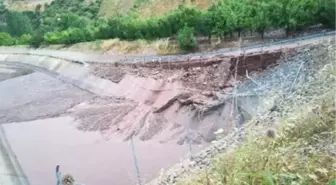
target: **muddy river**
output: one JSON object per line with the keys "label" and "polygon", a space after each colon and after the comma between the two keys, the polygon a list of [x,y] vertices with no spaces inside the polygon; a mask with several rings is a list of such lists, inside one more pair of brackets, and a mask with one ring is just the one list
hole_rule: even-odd
{"label": "muddy river", "polygon": [[[94,95],[89,93],[51,77],[41,73],[34,73],[9,79],[0,82],[0,123],[4,130],[10,145],[24,172],[28,178],[31,185],[49,185],[56,184],[55,168],[58,163],[61,167],[61,172],[72,174],[77,182],[87,185],[133,185],[137,183],[136,172],[130,142],[113,136],[106,140],[100,132],[96,131],[85,132],[77,129],[78,123],[73,117],[64,116],[67,109],[71,108],[81,102],[91,99]],[[169,143],[162,144],[155,140],[143,141],[134,140],[135,146],[141,178],[143,182],[148,181],[160,174],[161,168],[167,168],[178,162],[187,155],[188,147]]]}
{"label": "muddy river", "polygon": [[[115,141],[111,140],[107,141],[97,132],[84,132],[76,129],[76,124],[72,117],[58,117],[19,123],[3,124],[8,140],[31,184],[36,185],[56,184],[55,169],[56,164],[60,164],[62,173],[68,173],[74,176],[75,180],[86,185],[113,185],[111,184],[125,185],[136,184],[137,180],[131,145],[130,142]],[[180,160],[187,153],[187,147],[174,144],[160,144],[153,141],[146,142],[134,141],[142,181],[149,180],[159,174],[162,168],[167,168]]]}

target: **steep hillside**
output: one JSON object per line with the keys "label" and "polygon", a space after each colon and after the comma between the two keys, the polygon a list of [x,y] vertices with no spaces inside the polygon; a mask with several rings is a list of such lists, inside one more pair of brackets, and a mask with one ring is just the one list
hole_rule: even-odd
{"label": "steep hillside", "polygon": [[248,35],[258,36],[263,40],[267,32],[273,30],[285,30],[287,36],[309,28],[316,25],[320,25],[325,28],[331,29],[335,27],[335,2],[331,0],[316,1],[312,0],[307,1],[295,0],[278,1],[274,0],[270,1],[264,0],[253,1],[245,0],[206,0],[191,1],[143,0],[131,0],[127,1],[111,0],[97,0],[88,2],[84,0],[54,0],[49,4],[39,5],[32,11],[14,11],[6,8],[0,11],[0,45],[30,45],[34,47],[49,45],[70,45],[79,43],[110,39],[117,39],[130,41],[141,40],[148,42],[161,39],[173,38],[180,49],[189,52],[200,51],[198,38],[207,38],[207,43],[211,44],[214,38],[218,38],[220,44],[229,40]]}
{"label": "steep hillside", "polygon": [[23,11],[34,11],[37,5],[39,4],[41,5],[48,4],[54,0],[5,0],[5,2],[7,5],[8,9],[12,10]]}
{"label": "steep hillside", "polygon": [[99,12],[99,16],[104,17],[109,17],[114,16],[120,14],[124,14],[128,12],[133,8],[135,3],[138,0],[102,0],[102,1]]}

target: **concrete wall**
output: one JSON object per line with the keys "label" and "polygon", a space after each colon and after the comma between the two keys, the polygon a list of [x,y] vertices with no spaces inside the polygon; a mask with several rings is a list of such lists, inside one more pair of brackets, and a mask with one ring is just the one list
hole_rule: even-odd
{"label": "concrete wall", "polygon": [[45,56],[41,56],[20,54],[0,54],[0,64],[9,66],[14,67],[31,69],[32,70],[42,72],[60,79],[76,86],[80,88],[98,95],[105,96],[112,96],[115,88],[116,84],[108,80],[102,79],[93,75],[89,74],[89,68],[85,67],[81,64],[70,61]]}

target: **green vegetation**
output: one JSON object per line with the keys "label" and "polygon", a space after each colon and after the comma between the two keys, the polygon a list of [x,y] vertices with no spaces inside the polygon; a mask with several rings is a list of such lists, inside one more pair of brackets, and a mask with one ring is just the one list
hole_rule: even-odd
{"label": "green vegetation", "polygon": [[[193,176],[182,179],[176,184],[181,185],[238,185],[242,184],[261,185],[326,185],[335,183],[335,174],[336,160],[335,141],[336,131],[335,118],[336,114],[335,101],[335,81],[336,77],[335,56],[335,39],[328,41],[324,41],[325,45],[316,47],[304,55],[311,55],[310,61],[304,65],[309,65],[309,78],[291,95],[286,91],[282,91],[276,89],[265,98],[266,101],[271,98],[275,98],[279,99],[277,106],[278,111],[261,116],[253,120],[247,124],[245,129],[247,136],[243,144],[235,149],[229,151],[218,156],[214,160],[211,168]],[[269,121],[273,121],[271,130],[269,127]],[[285,93],[287,96],[279,95]]]}
{"label": "green vegetation", "polygon": [[14,36],[20,36],[24,34],[31,34],[33,31],[33,29],[30,21],[28,17],[29,16],[27,16],[20,12],[13,11],[9,11],[8,13],[7,11],[6,18],[7,28],[9,33]]}
{"label": "green vegetation", "polygon": [[249,142],[233,152],[226,154],[216,159],[212,169],[201,174],[194,178],[178,183],[180,185],[232,185],[236,184],[267,185],[294,184],[302,185],[309,184],[329,184],[336,178],[334,173],[336,158],[328,152],[333,151],[328,147],[332,147],[335,136],[335,96],[334,91],[326,94],[318,100],[318,104],[309,104],[309,109],[306,107],[296,111],[282,122],[282,127],[275,138],[265,136],[252,139]]}
{"label": "green vegetation", "polygon": [[[38,46],[41,44],[71,44],[96,40],[117,38],[125,40],[135,40],[140,39],[151,40],[160,38],[175,37],[185,26],[193,28],[195,36],[206,36],[210,38],[213,34],[222,38],[236,33],[240,34],[245,31],[254,31],[258,32],[263,36],[265,30],[272,28],[286,28],[287,32],[299,30],[311,25],[321,23],[329,27],[334,27],[335,17],[334,0],[285,0],[281,1],[273,0],[223,0],[215,3],[206,10],[202,10],[194,7],[188,7],[181,5],[180,7],[161,16],[156,16],[145,19],[141,17],[133,11],[123,15],[118,15],[105,19],[99,18],[99,8],[101,0],[89,3],[82,0],[55,0],[49,5],[45,4],[43,12],[41,6],[37,6],[35,11],[26,11],[21,13],[9,11],[1,11],[1,2],[0,5],[0,23],[3,12],[11,19],[4,20],[2,24],[7,26],[7,28],[0,27],[1,31],[10,33],[11,36],[16,38],[23,34],[32,34],[31,45]],[[24,23],[24,29],[20,30],[14,29],[20,23]],[[136,3],[134,9],[146,1],[143,0]],[[183,47],[188,43],[179,43]]]}
{"label": "green vegetation", "polygon": [[194,29],[186,26],[180,30],[179,29],[178,36],[178,43],[180,47],[181,48],[185,50],[192,50],[196,48],[197,46],[197,41],[195,36],[194,33],[195,32]]}
{"label": "green vegetation", "polygon": [[11,46],[9,45],[14,45],[15,43],[15,39],[14,39],[7,33],[2,32],[1,34],[0,32],[0,45]]}

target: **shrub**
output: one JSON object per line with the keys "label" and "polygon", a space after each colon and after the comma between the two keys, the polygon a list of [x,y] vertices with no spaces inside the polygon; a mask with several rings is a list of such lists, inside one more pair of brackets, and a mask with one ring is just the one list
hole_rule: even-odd
{"label": "shrub", "polygon": [[62,44],[66,43],[66,41],[68,38],[68,32],[66,31],[56,31],[54,32],[47,32],[44,36],[43,38],[46,44]]}
{"label": "shrub", "polygon": [[21,36],[18,38],[18,44],[21,45],[26,45],[30,43],[31,43],[32,37],[30,34],[25,34]]}
{"label": "shrub", "polygon": [[194,29],[190,27],[186,26],[179,30],[178,35],[178,43],[181,49],[186,50],[191,50],[196,49],[198,45],[197,42],[194,31]]}
{"label": "shrub", "polygon": [[85,28],[88,24],[88,19],[84,17],[82,17],[73,13],[65,13],[67,14],[62,14],[58,19],[57,17],[58,24],[61,30],[64,30],[70,28]]}
{"label": "shrub", "polygon": [[11,37],[8,33],[2,32],[0,32],[0,45],[3,46],[7,46],[14,45],[15,43],[15,39]]}
{"label": "shrub", "polygon": [[68,37],[66,39],[66,44],[71,44],[80,42],[84,42],[88,40],[86,40],[86,35],[83,29],[75,28],[73,28],[68,30]]}
{"label": "shrub", "polygon": [[34,33],[31,39],[29,44],[31,45],[29,46],[36,48],[40,46],[44,41],[44,37],[43,36],[46,31],[42,26],[41,28],[40,28],[34,32]]}

